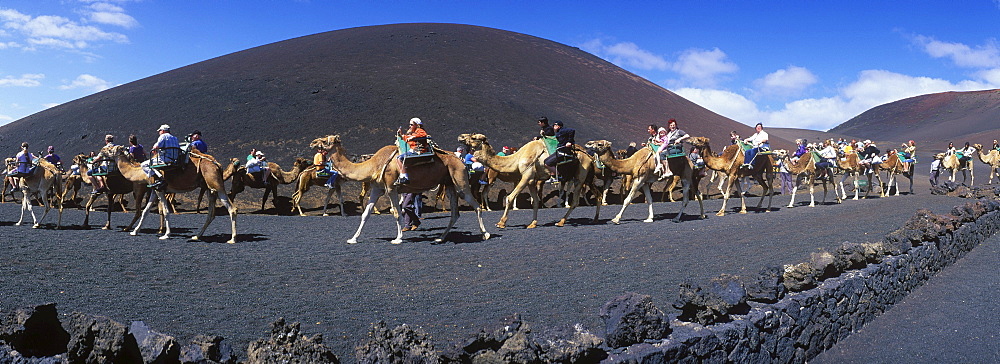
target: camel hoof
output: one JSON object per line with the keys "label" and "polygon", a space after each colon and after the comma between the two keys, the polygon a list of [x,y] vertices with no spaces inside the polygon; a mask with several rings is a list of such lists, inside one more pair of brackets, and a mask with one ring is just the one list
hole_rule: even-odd
{"label": "camel hoof", "polygon": [[157,238],[160,240],[166,240],[170,237],[168,235],[164,235]]}
{"label": "camel hoof", "polygon": [[786,206],[786,208],[794,208],[794,205],[790,204],[791,205]]}
{"label": "camel hoof", "polygon": [[106,226],[102,227],[102,230],[109,230],[111,229],[110,226]]}
{"label": "camel hoof", "polygon": [[135,231],[131,231],[129,234],[129,235],[134,236],[138,235],[137,234],[137,232]]}
{"label": "camel hoof", "polygon": [[236,243],[235,240],[230,240],[225,243],[229,244],[234,244]]}
{"label": "camel hoof", "polygon": [[358,242],[357,240],[352,238],[352,239],[347,240],[347,244],[357,244]]}
{"label": "camel hoof", "polygon": [[681,221],[681,219],[679,218],[675,218],[671,220],[672,222],[676,223],[680,223]]}
{"label": "camel hoof", "polygon": [[491,236],[491,234],[489,233],[484,233],[483,236],[483,240],[488,240]]}
{"label": "camel hoof", "polygon": [[556,225],[556,226],[561,227],[563,227],[564,226],[566,221],[565,219],[561,219]]}
{"label": "camel hoof", "polygon": [[742,210],[738,213],[743,214],[747,214],[747,211],[746,210]]}
{"label": "camel hoof", "polygon": [[617,218],[611,220],[612,223],[618,225],[620,224],[620,220]]}
{"label": "camel hoof", "polygon": [[534,221],[533,222],[529,224],[526,228],[529,229],[535,228],[537,227],[537,223],[538,222]]}
{"label": "camel hoof", "polygon": [[35,224],[31,227],[34,229],[36,229],[40,227],[40,225],[39,224]]}
{"label": "camel hoof", "polygon": [[654,222],[655,221],[651,218],[649,218],[642,221],[648,223]]}
{"label": "camel hoof", "polygon": [[199,241],[201,240],[199,236],[193,236],[189,239],[192,241]]}
{"label": "camel hoof", "polygon": [[811,207],[815,207],[815,205],[816,204],[812,203],[808,206]]}
{"label": "camel hoof", "polygon": [[395,239],[390,242],[390,243],[394,245],[397,245],[402,243],[402,239]]}
{"label": "camel hoof", "polygon": [[725,216],[725,213],[723,212],[719,212],[715,215],[720,217]]}
{"label": "camel hoof", "polygon": [[437,238],[434,240],[434,244],[439,244],[444,242],[444,239],[438,238]]}
{"label": "camel hoof", "polygon": [[700,214],[699,219],[705,220],[703,219],[707,219],[707,215],[703,215],[705,214],[701,215]]}
{"label": "camel hoof", "polygon": [[321,216],[331,216],[327,213],[325,213]]}

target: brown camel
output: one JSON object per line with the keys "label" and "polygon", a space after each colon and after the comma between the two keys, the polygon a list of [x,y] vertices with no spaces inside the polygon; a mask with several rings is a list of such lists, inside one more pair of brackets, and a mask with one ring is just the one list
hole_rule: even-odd
{"label": "brown camel", "polygon": [[[943,168],[950,172],[949,180],[953,182],[956,180],[956,174],[961,171],[963,175],[963,183],[966,181],[970,181],[969,185],[974,186],[974,165],[971,160],[967,162],[961,162],[955,153],[951,153],[946,155],[941,164]],[[968,171],[968,175],[965,174],[966,170]]]}
{"label": "brown camel", "polygon": [[[469,177],[463,162],[449,152],[437,149],[422,163],[408,166],[409,183],[400,186],[395,183],[401,174],[397,158],[399,151],[396,145],[383,146],[369,159],[360,163],[354,163],[349,160],[338,135],[331,135],[316,139],[309,144],[311,149],[322,148],[330,151],[329,156],[334,169],[340,171],[342,178],[370,184],[371,188],[368,202],[362,214],[361,221],[357,231],[346,243],[355,244],[377,199],[388,192],[393,211],[400,212],[400,193],[423,193],[443,184],[451,203],[451,218],[448,226],[435,241],[442,242],[454,226],[459,216],[457,197],[462,197],[475,210],[480,230],[484,240],[488,240],[490,236],[483,225],[480,206],[473,198],[469,182]],[[396,218],[397,231],[396,238],[390,242],[399,245],[402,241],[402,228]]]}
{"label": "brown camel", "polygon": [[759,154],[753,168],[742,168],[741,166],[744,162],[744,154],[740,147],[733,145],[726,147],[721,156],[717,156],[711,149],[708,137],[693,137],[688,139],[690,144],[699,148],[708,168],[724,173],[726,184],[725,190],[721,190],[723,194],[723,204],[716,216],[724,216],[731,189],[735,186],[741,201],[741,209],[739,213],[743,214],[747,212],[745,201],[738,179],[751,175],[761,186],[763,190],[757,209],[762,206],[764,198],[769,198],[766,212],[770,211],[773,194],[773,189],[769,182],[774,179],[773,163],[771,155]]}
{"label": "brown camel", "polygon": [[[487,137],[481,134],[463,134],[458,137],[459,141],[471,147],[477,160],[489,168],[495,169],[500,173],[516,173],[520,175],[520,179],[506,199],[504,213],[496,226],[500,228],[505,228],[509,212],[516,198],[526,186],[532,200],[533,218],[527,228],[535,228],[537,224],[537,213],[541,200],[539,194],[539,184],[549,178],[549,171],[543,162],[549,155],[543,140],[536,140],[529,142],[509,156],[497,156],[495,151],[489,143]],[[576,151],[576,157],[580,164],[575,174],[566,178],[560,187],[570,198],[570,205],[564,217],[557,222],[556,226],[564,226],[569,215],[578,206],[583,184],[588,183],[592,184],[595,171],[593,160],[583,149],[578,147]],[[598,219],[601,205],[604,201],[598,201],[593,221]],[[594,185],[593,190],[598,190]]]}
{"label": "brown camel", "polygon": [[[70,201],[75,205],[79,206],[76,201],[79,191],[82,187],[83,181],[81,174],[75,174],[71,171],[65,171],[63,175],[64,195],[62,197],[64,204],[68,201]],[[72,196],[66,197],[72,190]]]}
{"label": "brown camel", "polygon": [[[237,195],[242,192],[248,187],[256,189],[264,189],[260,210],[264,210],[268,196],[271,195],[273,204],[278,195],[277,188],[279,184],[290,184],[296,181],[304,166],[308,165],[304,158],[297,158],[290,171],[283,171],[277,163],[268,162],[268,172],[263,174],[267,181],[266,185],[263,179],[257,178],[253,174],[247,173],[246,167],[239,166],[240,159],[233,158],[227,169],[232,169],[232,173],[228,173],[232,178],[232,186],[228,195],[231,202],[234,202]],[[224,171],[224,177],[228,174]]]}
{"label": "brown camel", "polygon": [[[33,222],[33,228],[39,228],[41,223],[45,218],[54,204],[58,204],[58,213],[57,222],[55,228],[58,229],[61,227],[61,217],[63,209],[62,199],[63,191],[61,173],[54,165],[43,159],[39,159],[35,167],[29,175],[19,178],[19,185],[22,192],[22,202],[21,215],[16,225],[23,225],[25,210],[31,215]],[[46,208],[40,219],[36,219],[31,202],[31,196],[36,194],[40,198],[42,205]],[[55,192],[51,202],[47,192],[51,189]]]}
{"label": "brown camel", "polygon": [[979,161],[989,166],[990,170],[990,178],[988,184],[992,184],[993,179],[995,175],[1000,176],[1000,151],[992,148],[989,153],[983,154],[984,150],[982,144],[974,144],[973,146],[978,152],[976,153]]}
{"label": "brown camel", "polygon": [[652,196],[650,187],[657,180],[654,171],[656,161],[651,150],[647,148],[640,149],[629,158],[621,160],[613,159],[610,152],[611,143],[603,139],[586,143],[587,148],[594,149],[602,163],[616,173],[629,177],[630,190],[623,201],[623,205],[617,216],[610,221],[618,225],[625,210],[641,188],[645,197],[648,208],[648,216],[643,222],[653,222],[653,214]]}
{"label": "brown camel", "polygon": [[[192,150],[187,155],[187,161],[183,166],[173,171],[166,172],[166,187],[163,191],[154,189],[133,230],[129,234],[137,235],[145,217],[153,206],[159,202],[162,223],[164,228],[163,235],[158,238],[164,240],[169,238],[170,232],[169,214],[170,210],[165,204],[166,193],[184,193],[193,191],[203,186],[208,187],[208,212],[205,223],[199,232],[190,239],[196,241],[200,240],[208,226],[215,218],[216,199],[220,200],[227,209],[231,220],[231,238],[227,243],[235,243],[236,235],[236,222],[237,208],[231,204],[224,192],[224,183],[222,169],[219,163],[212,156]],[[112,146],[108,153],[116,159],[119,170],[124,177],[131,181],[151,184],[156,181],[147,175],[138,163],[133,162],[126,148],[122,146]]]}
{"label": "brown camel", "polygon": [[292,194],[292,209],[299,212],[300,216],[306,216],[302,210],[300,204],[301,199],[304,193],[308,191],[312,186],[317,186],[326,188],[327,192],[323,205],[323,216],[329,216],[327,211],[331,197],[335,193],[337,193],[341,216],[346,216],[346,211],[344,206],[344,202],[342,190],[342,184],[344,180],[340,175],[335,181],[333,187],[324,187],[329,177],[317,177],[316,174],[318,167],[314,166],[311,161],[301,158],[297,158],[294,168],[302,171],[298,175],[296,191]]}
{"label": "brown camel", "polygon": [[[817,179],[821,182],[824,190],[823,201],[824,205],[825,203],[828,191],[827,183],[832,181],[833,170],[829,167],[824,171],[817,168],[813,156],[815,152],[810,152],[800,157],[794,163],[789,157],[786,150],[781,153],[776,152],[775,156],[783,159],[793,180],[797,181],[799,176],[805,176],[804,183],[809,187],[810,201],[809,207],[815,207],[814,189]],[[799,184],[795,182],[790,197],[790,201],[787,207],[793,208],[796,194]],[[842,201],[839,195],[835,193],[837,201],[840,204]]]}
{"label": "brown camel", "polygon": [[849,177],[854,177],[854,181],[853,183],[855,195],[853,200],[858,200],[860,197],[860,190],[859,181],[862,171],[862,167],[859,162],[860,160],[858,154],[852,151],[853,152],[840,154],[837,159],[837,167],[843,174],[843,175],[838,185],[840,190],[834,189],[840,195],[842,200],[846,200],[848,198],[844,183]]}
{"label": "brown camel", "polygon": [[[89,228],[89,214],[94,203],[101,194],[107,195],[107,223],[101,228],[107,230],[111,228],[111,212],[115,195],[122,195],[130,193],[135,201],[135,211],[132,222],[128,225],[131,226],[140,218],[141,206],[144,196],[148,193],[148,188],[145,181],[133,181],[125,178],[118,170],[106,176],[105,182],[108,192],[103,192],[99,194],[91,194],[84,206],[85,216],[83,223],[83,228]],[[103,147],[98,158],[110,160],[115,160],[114,150],[110,147]],[[89,175],[89,171],[81,171],[80,177],[82,182],[93,185],[92,176]],[[81,154],[74,157],[73,161],[80,166],[85,166],[86,162],[87,156]]]}
{"label": "brown camel", "polygon": [[901,175],[909,178],[910,182],[909,193],[913,194],[912,185],[912,173],[913,165],[906,166],[899,157],[898,153],[890,152],[886,160],[879,164],[879,171],[886,171],[888,183],[882,189],[882,197],[886,197],[889,196],[890,189],[895,187],[895,192],[894,196],[899,196],[900,192],[898,184],[897,175]]}

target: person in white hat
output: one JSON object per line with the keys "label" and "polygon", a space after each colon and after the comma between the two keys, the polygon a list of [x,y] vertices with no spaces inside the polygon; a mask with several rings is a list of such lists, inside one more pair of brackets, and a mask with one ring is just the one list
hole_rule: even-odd
{"label": "person in white hat", "polygon": [[258,150],[254,152],[254,158],[248,161],[246,167],[247,171],[254,179],[262,181],[265,186],[268,186],[269,182],[267,176],[267,172],[269,172],[268,163],[264,154],[262,151]]}
{"label": "person in white hat", "polygon": [[178,139],[170,133],[170,125],[164,124],[157,129],[159,136],[156,142],[151,149],[151,155],[153,156],[149,161],[156,161],[151,166],[148,161],[143,164],[144,168],[148,170],[147,173],[157,181],[150,186],[156,188],[161,188],[165,187],[165,182],[162,178],[162,173],[154,168],[145,168],[154,166],[159,167],[170,166],[177,162],[180,156],[180,145]]}

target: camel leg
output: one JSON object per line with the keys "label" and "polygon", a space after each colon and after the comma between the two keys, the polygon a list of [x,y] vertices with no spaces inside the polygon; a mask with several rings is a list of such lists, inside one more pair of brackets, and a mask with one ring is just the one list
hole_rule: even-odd
{"label": "camel leg", "polygon": [[192,236],[190,240],[195,241],[200,241],[203,235],[207,228],[214,219],[215,217],[216,204],[216,200],[219,194],[217,191],[208,191],[208,200],[207,213],[206,220],[199,232],[196,235]]}
{"label": "camel leg", "polygon": [[[235,244],[236,234],[236,219],[238,211],[236,207],[230,202],[227,196],[223,193],[219,193],[218,198],[227,209],[231,219],[231,239],[227,243],[231,244]],[[213,202],[212,207],[216,206]],[[214,212],[212,215],[215,216]]]}
{"label": "camel leg", "polygon": [[261,203],[260,211],[261,211],[265,210],[266,202],[271,192],[271,188],[264,188],[264,190]]}
{"label": "camel leg", "polygon": [[44,211],[41,216],[38,220],[33,226],[33,228],[39,228],[41,224],[44,220],[51,209],[51,205],[49,201],[48,196],[47,189],[44,189],[43,192],[39,193],[39,197],[43,206],[44,206]]}
{"label": "camel leg", "polygon": [[[725,186],[725,188],[720,188],[720,192],[722,193],[723,201],[722,206],[716,215],[719,216],[724,216],[725,214],[727,204],[730,197],[730,193],[729,189],[733,187],[731,183]],[[721,177],[725,179],[725,176]]]}
{"label": "camel leg", "polygon": [[[597,199],[595,206],[595,214],[592,222],[596,223],[598,221],[602,205],[605,205],[604,200],[604,195],[607,190],[601,190],[597,189],[595,184],[590,183],[590,187],[592,191],[596,191],[595,196]],[[605,187],[609,184],[605,183]]]}
{"label": "camel leg", "polygon": [[[439,237],[435,239],[435,243],[439,243],[443,242],[456,223],[459,217],[459,202],[457,194],[454,187],[450,186],[445,187],[447,196],[448,196],[451,210],[449,224]],[[469,189],[463,197],[467,197],[466,201],[476,210],[479,210],[478,204],[472,194],[474,193]]]}
{"label": "camel leg", "polygon": [[535,211],[534,220],[528,228],[534,228],[537,221],[537,216],[538,200],[536,193],[532,192],[534,188],[534,184],[530,184],[530,175],[522,175],[521,179],[518,183],[506,197],[505,202],[505,207],[504,212],[497,224],[496,227],[502,229],[506,227],[506,223],[508,219],[509,212],[511,208],[516,202],[516,198],[524,188],[528,187],[532,200],[533,207]]}
{"label": "camel leg", "polygon": [[142,206],[142,202],[146,195],[150,193],[150,190],[145,190],[133,189],[133,196],[135,200],[135,212],[132,221],[128,225],[124,227],[123,231],[129,231],[136,223],[139,219],[143,211]]}
{"label": "camel leg", "polygon": [[462,198],[473,207],[476,213],[479,226],[483,239],[483,240],[487,240],[492,236],[486,231],[481,214],[482,209],[479,205],[473,204],[474,200],[469,194],[463,194]]}
{"label": "camel leg", "polygon": [[648,185],[645,180],[637,180],[633,179],[628,193],[619,212],[611,221],[613,224],[619,224],[625,210],[628,207],[640,188],[642,188],[646,198],[646,202],[649,206],[650,213],[646,222],[652,222],[652,205],[651,192]]}
{"label": "camel leg", "polygon": [[[357,244],[357,238],[359,237],[368,217],[371,213],[377,200],[385,191],[384,189],[373,186],[370,191],[369,200],[363,212],[362,211],[361,221],[356,232],[347,242],[349,244]],[[401,237],[401,227],[399,227],[399,234]],[[398,220],[397,225],[398,227]]]}
{"label": "camel leg", "polygon": [[[143,209],[140,216],[139,220],[135,226],[135,228],[129,234],[135,237],[140,229],[145,218],[154,205],[158,203],[162,197],[162,192],[151,192],[151,194],[146,205]],[[161,222],[165,219],[161,218]]]}
{"label": "camel leg", "polygon": [[806,180],[809,186],[810,199],[810,203],[809,207],[815,207],[815,201],[814,196],[815,186],[814,176],[807,176]]}
{"label": "camel leg", "polygon": [[31,216],[34,224],[36,220],[32,208],[29,195],[26,188],[22,190],[22,195],[21,214],[18,222],[14,225],[21,226],[24,220],[25,211],[29,212]]}
{"label": "camel leg", "polygon": [[339,183],[337,183],[335,187],[337,195],[338,195],[338,201],[340,209],[340,214],[342,217],[346,217],[346,211],[344,205],[343,193],[341,187]]}
{"label": "camel leg", "polygon": [[579,205],[580,195],[582,191],[583,183],[578,181],[573,183],[573,190],[571,193],[567,190],[567,194],[571,196],[568,202],[570,203],[569,207],[566,212],[564,216],[555,226],[561,227],[565,225],[566,221],[570,215],[573,210]]}
{"label": "camel leg", "polygon": [[[113,201],[112,194],[108,192],[108,205],[106,210],[107,212],[107,220],[106,224],[102,228],[102,230],[106,230],[110,229],[111,221],[111,210]],[[89,215],[89,210],[87,214]]]}
{"label": "camel leg", "polygon": [[[91,211],[93,205],[99,195],[90,195],[86,204],[84,208],[85,217],[83,223],[83,228],[89,228],[89,215]],[[110,208],[110,200],[109,202],[109,210]]]}

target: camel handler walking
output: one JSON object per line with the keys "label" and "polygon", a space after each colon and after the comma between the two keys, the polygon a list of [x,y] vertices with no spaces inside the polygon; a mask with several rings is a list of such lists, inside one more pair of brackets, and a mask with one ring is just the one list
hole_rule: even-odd
{"label": "camel handler walking", "polygon": [[407,143],[409,150],[404,154],[400,155],[397,159],[401,173],[395,184],[400,185],[409,183],[409,180],[404,160],[408,155],[413,155],[423,154],[430,150],[426,139],[430,137],[423,128],[423,123],[419,118],[413,117],[409,122],[408,130],[404,133],[398,129],[397,134]]}

